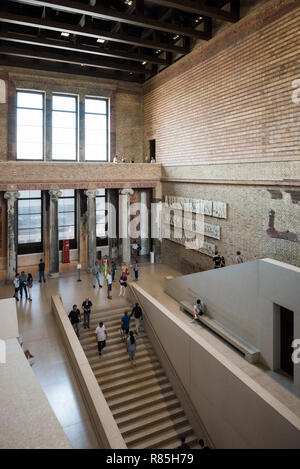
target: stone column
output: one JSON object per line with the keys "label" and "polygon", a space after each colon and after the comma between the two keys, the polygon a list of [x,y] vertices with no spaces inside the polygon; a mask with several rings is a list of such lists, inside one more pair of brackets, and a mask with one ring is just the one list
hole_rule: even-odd
{"label": "stone column", "polygon": [[14,279],[16,273],[17,267],[17,221],[16,202],[20,194],[18,191],[9,191],[4,194],[4,198],[7,199],[7,280],[10,281]]}
{"label": "stone column", "polygon": [[49,235],[49,278],[55,278],[59,276],[59,243],[58,220],[58,200],[62,193],[61,191],[57,190],[49,190],[50,199],[49,214],[49,226],[50,230]]}
{"label": "stone column", "polygon": [[145,255],[149,254],[149,246],[150,242],[149,235],[149,218],[147,198],[147,191],[143,190],[140,193],[140,227],[141,249],[141,255]]}
{"label": "stone column", "polygon": [[118,190],[114,189],[107,189],[107,198],[108,204],[107,202],[108,220],[108,232],[109,254],[110,259],[119,257],[118,246]]}
{"label": "stone column", "polygon": [[98,189],[90,189],[83,192],[87,197],[87,218],[88,240],[87,247],[88,253],[87,272],[91,272],[94,265],[96,261],[96,200],[95,200],[98,193]]}
{"label": "stone column", "polygon": [[120,236],[122,239],[122,261],[127,264],[129,264],[131,260],[130,231],[129,233],[130,215],[130,197],[135,192],[131,189],[122,189],[121,188],[119,198],[120,203],[119,206],[120,230]]}
{"label": "stone column", "polygon": [[155,262],[160,264],[162,261],[162,192],[161,183],[158,184],[153,190],[151,205],[151,236],[153,240],[153,247]]}

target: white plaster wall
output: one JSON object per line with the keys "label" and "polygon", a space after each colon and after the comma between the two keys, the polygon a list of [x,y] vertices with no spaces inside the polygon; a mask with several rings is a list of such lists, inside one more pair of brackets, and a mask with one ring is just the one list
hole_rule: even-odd
{"label": "white plaster wall", "polygon": [[0,325],[1,323],[0,332],[0,339],[5,340],[19,337],[19,333],[17,315],[16,304],[16,300],[13,298],[6,299],[0,299]]}
{"label": "white plaster wall", "polygon": [[300,419],[296,418],[290,411],[236,366],[230,362],[204,339],[200,337],[182,321],[176,317],[156,300],[137,285],[132,285],[145,314],[152,326],[166,353],[182,382],[210,436],[216,448],[300,448]]}
{"label": "white plaster wall", "polygon": [[[264,259],[214,270],[179,277],[166,281],[166,292],[178,301],[187,300],[193,302],[198,297],[204,298],[207,304],[208,315],[214,318],[240,337],[260,350],[263,361],[272,369],[276,368],[276,348],[279,344],[278,337],[274,334],[277,328],[273,305],[277,304],[294,311],[294,338],[300,338],[300,268],[269,259]],[[300,387],[300,365],[295,365],[294,374],[295,372],[294,383]]]}

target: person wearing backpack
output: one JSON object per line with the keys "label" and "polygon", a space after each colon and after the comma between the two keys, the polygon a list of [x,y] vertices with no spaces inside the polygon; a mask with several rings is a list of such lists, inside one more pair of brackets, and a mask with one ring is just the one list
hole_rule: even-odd
{"label": "person wearing backpack", "polygon": [[217,250],[215,254],[215,255],[212,260],[213,260],[214,265],[214,269],[221,268],[222,266],[222,258],[218,252]]}
{"label": "person wearing backpack", "polygon": [[142,310],[138,303],[136,303],[135,306],[132,311],[131,316],[132,317],[133,315],[135,319],[136,329],[135,331],[138,336],[138,334],[141,324],[141,320],[143,319]]}

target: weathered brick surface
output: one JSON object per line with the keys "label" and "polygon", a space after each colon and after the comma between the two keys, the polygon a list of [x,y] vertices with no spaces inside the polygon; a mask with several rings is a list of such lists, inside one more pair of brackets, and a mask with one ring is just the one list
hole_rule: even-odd
{"label": "weathered brick surface", "polygon": [[158,161],[166,165],[177,165],[250,161],[277,161],[299,159],[300,146],[299,133],[299,107],[292,103],[292,81],[299,77],[299,66],[300,60],[299,37],[300,8],[298,3],[292,0],[266,2],[265,8],[259,8],[259,15],[255,10],[249,15],[201,48],[196,50],[145,84],[144,113],[145,128],[144,137],[144,149],[148,153],[148,139],[156,138]]}

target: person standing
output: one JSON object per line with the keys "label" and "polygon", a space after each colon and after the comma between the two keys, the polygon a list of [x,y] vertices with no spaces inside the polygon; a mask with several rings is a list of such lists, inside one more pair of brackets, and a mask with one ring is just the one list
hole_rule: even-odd
{"label": "person standing", "polygon": [[240,264],[245,262],[245,260],[240,251],[237,251],[236,254],[236,264]]}
{"label": "person standing", "polygon": [[127,278],[125,274],[122,274],[120,278],[120,282],[119,280],[120,286],[120,291],[119,296],[125,296],[127,284]]}
{"label": "person standing", "polygon": [[111,270],[109,270],[106,277],[107,283],[107,297],[108,299],[112,299],[111,293],[112,291],[112,279]]}
{"label": "person standing", "polygon": [[127,351],[129,355],[129,360],[131,361],[132,365],[133,365],[137,364],[135,362],[136,344],[136,339],[135,339],[133,331],[130,331],[129,336],[127,339],[126,346],[127,344]]}
{"label": "person standing", "polygon": [[87,296],[82,304],[82,305],[84,317],[84,328],[90,328],[90,318],[92,303],[88,297]]}
{"label": "person standing", "polygon": [[131,317],[134,316],[135,320],[136,327],[135,331],[137,336],[141,326],[141,320],[143,319],[142,310],[138,303],[136,303],[135,306],[132,311],[131,316]]}
{"label": "person standing", "polygon": [[138,281],[138,270],[139,266],[138,265],[138,261],[137,258],[133,268],[135,277],[135,281]]}
{"label": "person standing", "polygon": [[123,336],[123,342],[124,340],[124,332],[126,335],[126,340],[128,337],[130,325],[130,315],[129,317],[127,310],[121,320],[121,329]]}
{"label": "person standing", "polygon": [[26,298],[27,300],[28,298],[26,284],[27,277],[24,271],[22,271],[20,277],[19,275],[20,287],[20,296],[22,300],[23,294],[22,296],[23,290],[24,290]]}
{"label": "person standing", "polygon": [[29,297],[29,301],[32,301],[32,290],[33,282],[33,278],[31,273],[28,273],[27,280],[26,280],[28,296]]}
{"label": "person standing", "polygon": [[115,275],[117,268],[117,266],[115,260],[113,260],[112,263],[112,280],[114,283],[115,279]]}
{"label": "person standing", "polygon": [[100,282],[99,271],[99,265],[97,260],[95,263],[95,264],[92,269],[93,277],[93,288],[97,287],[96,286],[97,283],[100,289],[102,286]]}
{"label": "person standing", "polygon": [[79,339],[79,327],[81,315],[79,308],[78,310],[76,303],[74,306],[73,304],[73,308],[70,312],[68,316],[70,320],[72,325],[75,332]]}
{"label": "person standing", "polygon": [[107,338],[108,338],[106,329],[103,323],[104,322],[100,322],[98,327],[97,327],[95,331],[97,340],[99,356],[101,356],[103,348],[106,346],[106,342]]}
{"label": "person standing", "polygon": [[20,284],[19,277],[19,273],[16,273],[15,277],[13,281],[14,287],[14,294],[13,296],[18,302],[19,300],[18,296],[19,292]]}
{"label": "person standing", "polygon": [[39,274],[39,283],[42,283],[42,279],[43,280],[45,284],[46,280],[45,275],[45,264],[41,258],[40,261],[40,262],[38,266]]}
{"label": "person standing", "polygon": [[221,263],[222,265],[222,258],[219,254],[217,250],[215,253],[215,255],[212,260],[213,260],[214,265],[214,269],[220,268],[222,267]]}

